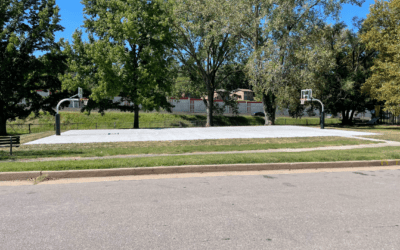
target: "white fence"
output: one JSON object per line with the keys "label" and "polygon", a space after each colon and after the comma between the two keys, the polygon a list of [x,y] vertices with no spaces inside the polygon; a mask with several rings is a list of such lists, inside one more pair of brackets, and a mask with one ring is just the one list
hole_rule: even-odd
{"label": "white fence", "polygon": [[[184,98],[178,100],[171,98],[169,102],[174,106],[172,110],[175,112],[199,113],[206,113],[206,107],[202,99]],[[257,112],[263,112],[263,107],[261,102],[245,101],[239,101],[238,106],[238,112],[241,114],[251,114]],[[224,112],[227,114],[232,113],[232,108],[227,106],[226,105]],[[222,100],[214,100],[215,103],[220,106],[223,106],[224,104]]]}

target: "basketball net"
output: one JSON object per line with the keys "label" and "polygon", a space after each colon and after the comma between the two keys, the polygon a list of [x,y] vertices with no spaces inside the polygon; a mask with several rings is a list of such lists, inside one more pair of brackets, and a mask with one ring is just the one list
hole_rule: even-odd
{"label": "basketball net", "polygon": [[306,99],[301,98],[300,101],[301,101],[301,105],[304,105],[306,100]]}
{"label": "basketball net", "polygon": [[81,98],[80,101],[84,104],[82,105],[87,106],[89,99],[87,98]]}

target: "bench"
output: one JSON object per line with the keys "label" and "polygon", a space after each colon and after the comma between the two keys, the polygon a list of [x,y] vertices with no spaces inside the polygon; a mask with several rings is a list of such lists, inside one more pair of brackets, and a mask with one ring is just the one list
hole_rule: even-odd
{"label": "bench", "polygon": [[20,145],[20,136],[0,136],[0,147],[9,147],[10,149],[10,155],[12,155],[12,147],[19,147]]}

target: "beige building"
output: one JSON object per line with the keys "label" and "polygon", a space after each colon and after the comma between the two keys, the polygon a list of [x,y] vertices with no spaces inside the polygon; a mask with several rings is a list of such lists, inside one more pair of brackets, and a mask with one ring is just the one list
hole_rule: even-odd
{"label": "beige building", "polygon": [[[214,100],[221,100],[225,99],[222,97],[225,96],[229,94],[229,96],[234,97],[236,100],[241,101],[254,101],[254,93],[252,90],[248,89],[237,89],[228,93],[226,90],[222,89],[219,89],[214,92]],[[207,96],[203,97],[207,100],[208,98]]]}
{"label": "beige building", "polygon": [[234,95],[236,98],[236,100],[243,101],[253,101],[254,99],[254,92],[252,90],[248,89],[238,89],[234,91],[232,91],[231,96]]}

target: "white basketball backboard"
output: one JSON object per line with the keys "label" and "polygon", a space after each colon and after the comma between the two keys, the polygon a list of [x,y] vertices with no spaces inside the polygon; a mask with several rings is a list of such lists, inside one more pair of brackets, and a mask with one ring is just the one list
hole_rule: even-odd
{"label": "white basketball backboard", "polygon": [[306,90],[301,90],[301,98],[299,99],[305,99],[303,100],[311,101],[312,97],[312,89],[304,89]]}
{"label": "white basketball backboard", "polygon": [[83,92],[82,88],[78,87],[78,95],[80,99],[83,97]]}

